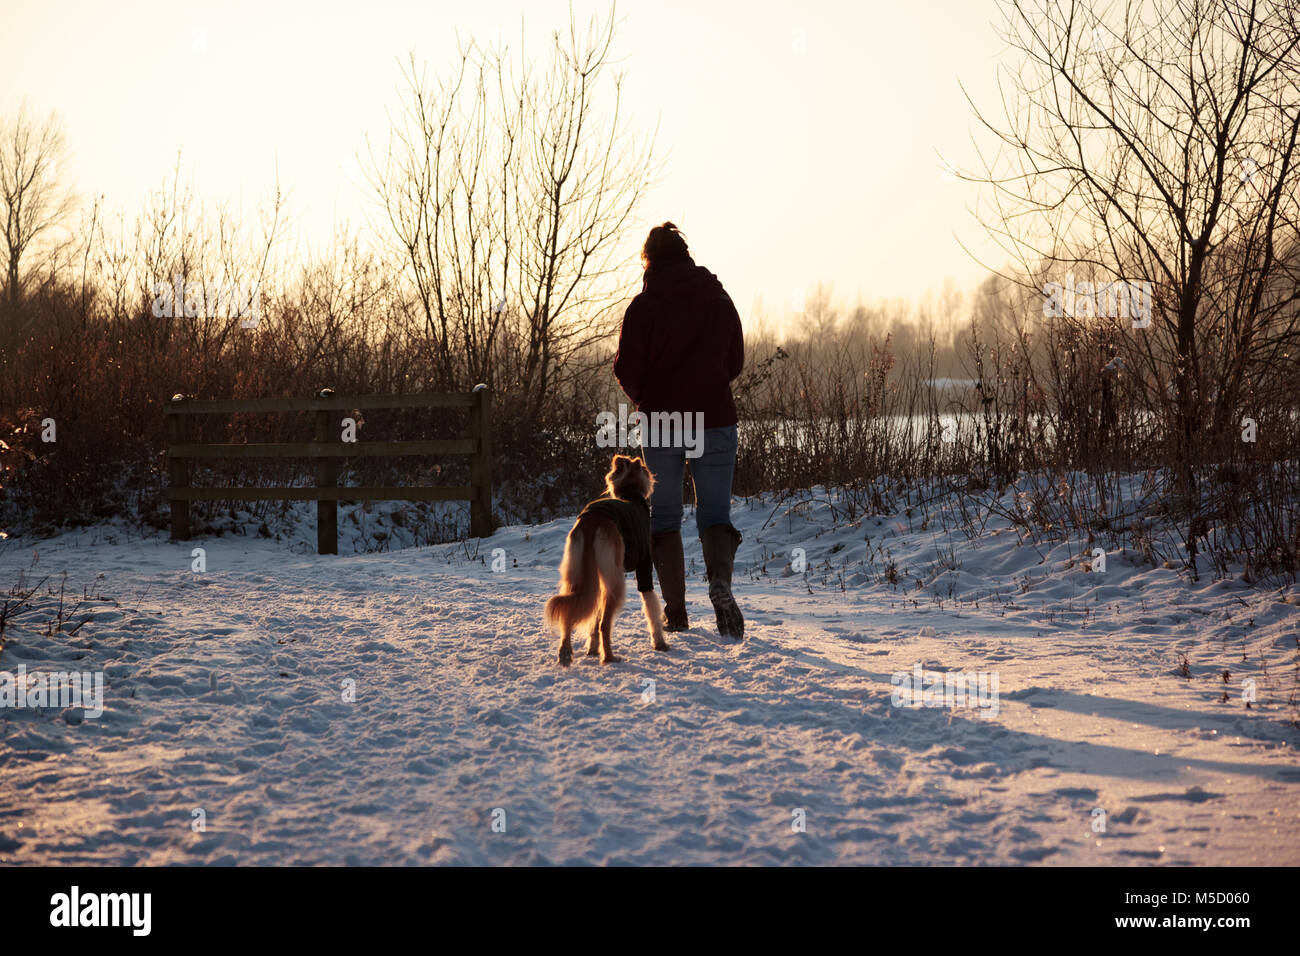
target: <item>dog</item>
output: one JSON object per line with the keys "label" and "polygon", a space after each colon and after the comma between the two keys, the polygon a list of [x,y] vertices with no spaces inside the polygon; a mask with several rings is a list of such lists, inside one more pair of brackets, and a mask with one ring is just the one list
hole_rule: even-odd
{"label": "dog", "polygon": [[655,479],[640,459],[616,454],[605,477],[606,495],[587,504],[567,536],[561,567],[560,593],[548,599],[543,616],[547,626],[562,633],[557,662],[566,668],[572,661],[571,631],[588,620],[593,622],[586,654],[593,656],[599,653],[602,665],[621,661],[611,649],[613,621],[625,602],[625,573],[636,570],[637,586],[655,651],[670,650],[664,635],[664,613],[654,585],[650,540],[648,499]]}

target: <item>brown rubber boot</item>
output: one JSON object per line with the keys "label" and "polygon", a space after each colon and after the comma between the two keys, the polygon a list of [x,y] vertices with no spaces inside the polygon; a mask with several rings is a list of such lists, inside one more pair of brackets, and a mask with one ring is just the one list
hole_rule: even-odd
{"label": "brown rubber boot", "polygon": [[709,597],[714,607],[719,634],[741,640],[744,632],[744,619],[734,599],[731,586],[735,553],[742,540],[740,532],[730,525],[720,524],[708,527],[700,536],[709,584]]}
{"label": "brown rubber boot", "polygon": [[665,631],[680,632],[689,628],[685,602],[685,574],[683,546],[680,532],[665,532],[652,535],[652,558],[664,600],[665,618]]}

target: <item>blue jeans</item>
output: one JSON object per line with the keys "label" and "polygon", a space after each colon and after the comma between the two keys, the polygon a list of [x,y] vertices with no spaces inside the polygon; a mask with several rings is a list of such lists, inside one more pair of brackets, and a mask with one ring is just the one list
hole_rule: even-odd
{"label": "blue jeans", "polygon": [[[702,456],[690,460],[691,475],[697,501],[696,522],[697,534],[716,524],[730,525],[731,490],[738,441],[736,425],[704,429],[704,447]],[[652,534],[680,531],[683,517],[683,482],[686,462],[685,449],[681,447],[642,447],[642,457],[656,481],[650,501]]]}

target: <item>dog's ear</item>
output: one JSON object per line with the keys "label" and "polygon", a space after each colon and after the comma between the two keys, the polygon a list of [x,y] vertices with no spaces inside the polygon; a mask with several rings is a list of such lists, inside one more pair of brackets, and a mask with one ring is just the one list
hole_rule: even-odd
{"label": "dog's ear", "polygon": [[612,457],[610,468],[605,477],[606,493],[612,496],[616,496],[620,486],[625,479],[627,463],[630,459],[623,455],[617,454]]}

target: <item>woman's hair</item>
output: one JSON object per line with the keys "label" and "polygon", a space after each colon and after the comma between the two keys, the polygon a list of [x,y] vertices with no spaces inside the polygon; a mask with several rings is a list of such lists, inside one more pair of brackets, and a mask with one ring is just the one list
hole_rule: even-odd
{"label": "woman's hair", "polygon": [[689,259],[689,250],[684,236],[672,222],[666,222],[662,225],[653,227],[649,232],[643,247],[643,254],[651,267]]}

